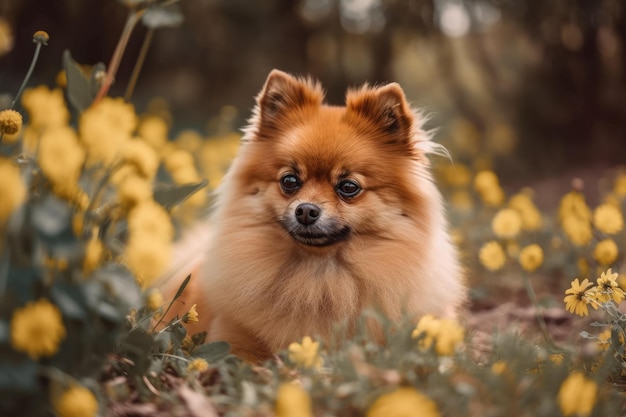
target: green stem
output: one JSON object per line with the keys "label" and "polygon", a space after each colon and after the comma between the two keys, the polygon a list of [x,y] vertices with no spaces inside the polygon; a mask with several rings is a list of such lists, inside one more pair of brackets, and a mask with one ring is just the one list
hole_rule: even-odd
{"label": "green stem", "polygon": [[543,334],[544,338],[551,348],[555,348],[556,346],[551,337],[548,331],[544,318],[542,314],[542,309],[538,302],[537,298],[529,278],[527,274],[523,274],[523,279],[525,288],[528,295],[532,303],[535,307],[535,316],[537,320],[539,326]]}
{"label": "green stem", "polygon": [[126,47],[135,26],[145,12],[145,8],[138,10],[131,10],[126,21],[126,23],[112,57],[103,83],[97,95],[92,104],[93,105],[97,104],[102,98],[106,96],[114,80]]}
{"label": "green stem", "polygon": [[139,54],[136,62],[124,97],[126,101],[130,101],[140,73],[144,63],[146,55],[152,40],[154,32],[154,28],[148,28]]}

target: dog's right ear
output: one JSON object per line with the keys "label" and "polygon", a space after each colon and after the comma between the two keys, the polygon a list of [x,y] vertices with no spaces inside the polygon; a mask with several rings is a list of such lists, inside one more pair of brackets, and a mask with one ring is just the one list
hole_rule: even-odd
{"label": "dog's right ear", "polygon": [[320,85],[310,80],[299,79],[279,70],[274,69],[270,73],[262,90],[257,97],[258,113],[260,124],[267,127],[279,127],[284,115],[295,109],[311,106],[318,106],[323,103],[324,93]]}

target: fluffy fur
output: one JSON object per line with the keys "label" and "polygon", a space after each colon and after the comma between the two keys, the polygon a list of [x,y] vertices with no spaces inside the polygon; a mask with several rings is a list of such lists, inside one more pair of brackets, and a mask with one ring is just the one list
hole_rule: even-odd
{"label": "fluffy fur", "polygon": [[324,94],[319,84],[273,70],[260,94],[238,155],[218,190],[217,205],[211,220],[211,233],[201,266],[183,300],[187,308],[197,302],[201,322],[198,328],[209,330],[209,340],[225,340],[231,343],[233,352],[249,360],[263,359],[306,335],[328,337],[337,322],[352,323],[365,308],[377,309],[393,319],[407,313],[417,317],[426,314],[453,316],[465,297],[465,289],[455,249],[450,241],[440,195],[432,180],[427,155],[435,147],[422,129],[422,118],[410,108],[399,85],[394,83],[376,88],[367,86],[347,92],[345,108],[324,104]]}

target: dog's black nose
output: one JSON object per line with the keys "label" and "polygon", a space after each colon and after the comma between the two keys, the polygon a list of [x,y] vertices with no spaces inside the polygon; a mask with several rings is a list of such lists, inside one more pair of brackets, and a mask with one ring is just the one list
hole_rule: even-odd
{"label": "dog's black nose", "polygon": [[317,205],[310,203],[303,203],[296,206],[295,212],[296,218],[299,223],[306,226],[313,224],[319,218],[321,213],[321,209]]}

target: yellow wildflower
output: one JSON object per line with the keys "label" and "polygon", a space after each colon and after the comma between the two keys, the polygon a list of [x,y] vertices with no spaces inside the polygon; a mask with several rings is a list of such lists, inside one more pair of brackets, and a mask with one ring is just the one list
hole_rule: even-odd
{"label": "yellow wildflower", "polygon": [[85,154],[83,149],[80,145],[76,134],[72,128],[63,125],[62,127],[50,128],[45,131],[41,137],[38,158],[40,168],[53,185],[66,186],[69,184],[75,185],[78,181],[85,158]]}
{"label": "yellow wildflower", "polygon": [[61,342],[66,337],[66,331],[63,323],[61,314],[58,308],[45,299],[39,299],[41,300],[28,302],[24,307],[16,309],[11,320],[11,345],[17,350],[27,353],[32,359],[36,360],[42,357],[48,357],[54,355],[57,351]]}
{"label": "yellow wildflower", "polygon": [[313,417],[311,397],[301,386],[289,383],[282,383],[278,389],[276,398],[275,411],[276,417]]}
{"label": "yellow wildflower", "polygon": [[509,201],[509,206],[514,209],[517,210],[521,217],[522,221],[522,227],[524,230],[533,231],[540,229],[543,225],[543,221],[541,213],[537,208],[528,194],[528,192],[523,191],[511,197]]}
{"label": "yellow wildflower", "polygon": [[105,165],[109,165],[116,161],[126,144],[130,140],[137,123],[137,117],[134,112],[134,107],[120,98],[105,97],[101,101],[85,110],[81,115],[79,122],[79,129],[80,137],[88,152],[89,164],[101,163]]}
{"label": "yellow wildflower", "polygon": [[594,258],[602,265],[609,265],[613,263],[618,257],[618,248],[614,240],[610,239],[605,239],[599,242],[598,242],[593,252]]}
{"label": "yellow wildflower", "polygon": [[201,372],[205,371],[209,369],[209,365],[207,361],[201,358],[195,358],[189,362],[187,366],[187,370],[192,372],[194,371]]}
{"label": "yellow wildflower", "polygon": [[531,272],[535,271],[543,262],[543,250],[538,244],[532,244],[522,249],[520,254],[519,259],[520,264],[525,271]]}
{"label": "yellow wildflower", "polygon": [[616,178],[614,184],[613,191],[618,197],[622,199],[626,197],[626,173],[620,173]]}
{"label": "yellow wildflower", "polygon": [[139,139],[131,139],[124,143],[121,154],[124,161],[135,167],[139,175],[147,179],[153,179],[156,173],[159,165],[159,158],[154,149],[144,141]]}
{"label": "yellow wildflower", "polygon": [[306,368],[314,368],[319,369],[322,365],[323,361],[318,352],[319,348],[319,342],[314,342],[309,336],[305,336],[302,340],[302,343],[291,343],[288,348],[289,352],[289,359],[299,366]]}
{"label": "yellow wildflower", "polygon": [[409,416],[432,417],[440,417],[441,415],[435,402],[425,395],[413,388],[409,387],[401,387],[389,393],[381,395],[372,405],[366,413],[366,417],[402,417]]}
{"label": "yellow wildflower", "polygon": [[563,196],[559,205],[559,218],[563,223],[566,218],[573,216],[581,220],[590,221],[591,219],[591,210],[587,205],[583,194],[577,191],[571,191]]}
{"label": "yellow wildflower", "polygon": [[141,121],[138,128],[138,135],[142,138],[155,149],[160,150],[167,141],[168,127],[166,122],[163,118],[156,116],[149,116]]}
{"label": "yellow wildflower", "polygon": [[607,234],[614,234],[620,232],[623,228],[623,217],[621,211],[616,207],[610,204],[602,204],[595,209],[593,213],[593,225],[600,231]]}
{"label": "yellow wildflower", "polygon": [[586,316],[589,314],[588,307],[593,296],[594,291],[590,287],[593,285],[588,279],[584,279],[581,283],[577,277],[576,279],[571,282],[571,287],[565,291],[566,297],[563,299],[566,304],[566,309],[570,312],[581,316]]}
{"label": "yellow wildflower", "polygon": [[194,159],[192,154],[188,152],[183,150],[177,149],[172,152],[164,157],[164,163],[166,168],[169,172],[173,172],[179,169],[184,168],[190,166],[194,167]]}
{"label": "yellow wildflower", "polygon": [[487,269],[491,271],[496,271],[502,268],[506,261],[506,256],[502,247],[497,241],[491,241],[484,244],[481,248],[479,252],[479,259],[482,265]]}
{"label": "yellow wildflower", "polygon": [[131,238],[138,235],[146,236],[151,240],[155,240],[161,242],[171,242],[174,232],[170,217],[165,209],[157,203],[152,200],[144,200],[133,208],[128,215],[128,226]]}
{"label": "yellow wildflower", "polygon": [[6,222],[9,217],[24,201],[27,195],[27,191],[21,177],[19,168],[13,164],[11,160],[3,158],[0,158],[0,182],[0,206],[0,225]]}
{"label": "yellow wildflower", "polygon": [[624,291],[619,286],[617,281],[618,275],[617,273],[612,273],[611,267],[605,272],[601,272],[601,277],[597,279],[597,289],[595,293],[597,300],[601,303],[605,303],[612,300],[618,305],[625,297]]}
{"label": "yellow wildflower", "polygon": [[590,415],[595,405],[597,398],[597,392],[598,388],[595,382],[587,378],[581,372],[572,372],[562,383],[558,392],[557,401],[564,416],[574,416],[585,417]]}
{"label": "yellow wildflower", "polygon": [[151,311],[154,311],[158,309],[163,305],[164,301],[162,293],[157,289],[151,290],[147,298],[146,305]]}
{"label": "yellow wildflower", "polygon": [[11,28],[9,24],[5,18],[0,18],[0,57],[8,53],[13,47],[14,39]]}
{"label": "yellow wildflower", "polygon": [[194,323],[199,321],[198,316],[197,308],[197,304],[193,304],[192,306],[186,314],[182,317],[183,322],[187,323],[191,322]]}
{"label": "yellow wildflower", "polygon": [[507,371],[508,367],[505,361],[501,360],[497,360],[499,361],[494,362],[491,367],[491,372],[495,374],[496,375],[501,375],[505,373]]}
{"label": "yellow wildflower", "polygon": [[96,398],[90,390],[83,386],[78,385],[74,385],[67,390],[57,399],[53,401],[54,408],[58,417],[91,417],[96,416],[98,409],[98,403]]}
{"label": "yellow wildflower", "polygon": [[591,225],[589,220],[583,219],[574,215],[569,215],[563,219],[562,224],[564,232],[571,242],[578,246],[583,246],[588,244],[591,240],[593,236]]}
{"label": "yellow wildflower", "polygon": [[498,176],[492,171],[488,170],[484,170],[477,173],[474,180],[474,187],[480,194],[486,191],[500,186]]}
{"label": "yellow wildflower", "polygon": [[160,241],[153,238],[148,235],[131,235],[125,248],[124,257],[125,263],[134,274],[139,283],[145,288],[149,286],[165,272],[169,264],[171,256],[171,247],[170,243]]}
{"label": "yellow wildflower", "polygon": [[118,187],[118,197],[121,205],[130,208],[145,201],[153,199],[153,191],[151,182],[142,177],[132,174],[124,179]]}
{"label": "yellow wildflower", "polygon": [[29,123],[36,131],[41,132],[44,128],[66,126],[70,118],[70,114],[65,103],[63,92],[61,89],[56,89],[50,90],[46,85],[42,85],[35,88],[25,90],[22,96],[22,104],[29,114]]}
{"label": "yellow wildflower", "polygon": [[41,30],[37,30],[33,35],[33,42],[38,43],[42,43],[40,44],[46,45],[49,40],[49,34],[45,31]]}
{"label": "yellow wildflower", "polygon": [[0,111],[0,133],[8,135],[16,135],[21,128],[22,124],[22,115],[18,112],[11,109],[7,109]]}
{"label": "yellow wildflower", "polygon": [[199,151],[202,145],[203,139],[201,135],[197,131],[193,130],[182,130],[176,138],[176,143],[180,148],[193,153]]}
{"label": "yellow wildflower", "polygon": [[104,252],[104,247],[102,241],[98,237],[97,230],[94,230],[91,238],[88,242],[85,249],[85,254],[83,264],[83,271],[85,275],[89,274],[98,267],[103,256]]}
{"label": "yellow wildflower", "polygon": [[606,350],[610,347],[611,343],[611,328],[607,328],[598,335],[597,343],[602,350]]}
{"label": "yellow wildflower", "polygon": [[558,365],[562,364],[564,360],[564,355],[561,353],[554,353],[549,356],[549,359],[553,364]]}
{"label": "yellow wildflower", "polygon": [[498,186],[486,190],[480,193],[480,197],[484,204],[490,207],[498,207],[502,205],[506,197],[505,193],[500,186]]}
{"label": "yellow wildflower", "polygon": [[509,208],[504,208],[497,212],[492,221],[492,229],[496,236],[503,238],[513,238],[519,234],[522,226],[522,221],[520,216],[516,210]]}
{"label": "yellow wildflower", "polygon": [[431,315],[425,315],[419,321],[412,333],[412,337],[416,338],[423,335],[423,337],[420,341],[421,348],[429,349],[434,346],[436,353],[440,355],[453,355],[463,340],[464,336],[464,331],[463,327],[453,320],[447,319],[438,319]]}

